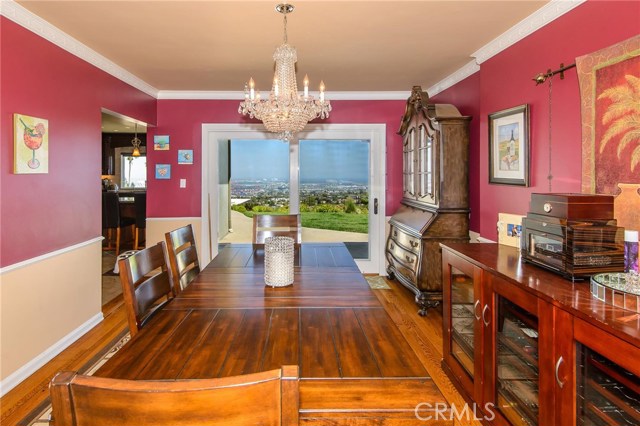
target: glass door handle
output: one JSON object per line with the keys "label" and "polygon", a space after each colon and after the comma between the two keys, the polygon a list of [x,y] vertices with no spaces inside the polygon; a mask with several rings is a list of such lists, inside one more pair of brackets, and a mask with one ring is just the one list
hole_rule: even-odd
{"label": "glass door handle", "polygon": [[561,389],[563,388],[564,384],[564,382],[561,382],[559,376],[559,370],[560,366],[564,363],[563,357],[561,356],[560,356],[557,361],[555,367],[555,378],[558,385]]}
{"label": "glass door handle", "polygon": [[486,319],[486,314],[489,309],[489,308],[488,304],[486,304],[483,309],[482,312],[482,319],[484,323],[485,326],[489,326],[490,322],[490,321]]}
{"label": "glass door handle", "polygon": [[481,316],[478,310],[480,306],[480,300],[476,300],[475,304],[474,305],[474,315],[477,321],[478,319],[478,322],[481,318]]}
{"label": "glass door handle", "polygon": [[378,213],[378,198],[374,198],[374,214],[377,215]]}

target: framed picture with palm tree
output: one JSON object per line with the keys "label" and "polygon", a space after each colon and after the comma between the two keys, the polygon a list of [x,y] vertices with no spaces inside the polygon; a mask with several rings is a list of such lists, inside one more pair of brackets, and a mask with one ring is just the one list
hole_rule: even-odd
{"label": "framed picture with palm tree", "polygon": [[615,194],[619,191],[618,183],[640,183],[640,34],[624,41],[593,53],[576,58],[576,62],[580,86],[582,117],[582,193]]}

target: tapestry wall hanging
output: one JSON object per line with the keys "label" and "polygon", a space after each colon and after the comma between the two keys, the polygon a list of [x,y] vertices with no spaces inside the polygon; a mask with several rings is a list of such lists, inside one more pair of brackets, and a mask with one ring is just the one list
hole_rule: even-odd
{"label": "tapestry wall hanging", "polygon": [[582,193],[615,194],[619,191],[617,184],[622,183],[640,183],[640,34],[610,47],[576,58],[576,62],[581,94],[582,136]]}

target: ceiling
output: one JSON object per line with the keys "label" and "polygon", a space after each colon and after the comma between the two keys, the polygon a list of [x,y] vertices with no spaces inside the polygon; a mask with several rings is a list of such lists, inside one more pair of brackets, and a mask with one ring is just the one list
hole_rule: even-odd
{"label": "ceiling", "polygon": [[[548,1],[335,1],[291,0],[297,9],[288,17],[288,42],[298,49],[298,80],[308,73],[312,89],[317,87],[320,79],[324,80],[329,98],[331,91],[408,91],[414,85],[430,87],[470,62],[473,53],[543,6]],[[269,90],[273,73],[273,51],[283,40],[283,17],[273,9],[278,1],[23,1],[18,3],[152,86],[158,90],[201,91],[242,91],[247,80],[252,76],[258,89]]]}

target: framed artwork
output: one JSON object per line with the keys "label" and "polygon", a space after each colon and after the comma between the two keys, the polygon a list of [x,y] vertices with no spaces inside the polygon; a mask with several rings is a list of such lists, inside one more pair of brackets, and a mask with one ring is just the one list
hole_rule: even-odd
{"label": "framed artwork", "polygon": [[169,150],[170,148],[170,136],[168,135],[155,135],[154,138],[154,150]]}
{"label": "framed artwork", "polygon": [[48,173],[48,135],[49,131],[48,120],[20,114],[14,114],[14,174],[44,174]]}
{"label": "framed artwork", "polygon": [[489,183],[529,186],[529,109],[527,104],[497,112],[489,115]]}
{"label": "framed artwork", "polygon": [[155,169],[155,178],[158,179],[170,179],[171,177],[171,165],[169,164],[156,164]]}
{"label": "framed artwork", "polygon": [[617,184],[622,183],[640,183],[640,123],[638,119],[640,112],[640,34],[631,38],[601,50],[576,58],[576,63],[580,89],[582,130],[582,193],[615,194],[619,191]]}
{"label": "framed artwork", "polygon": [[193,150],[178,150],[178,164],[193,164]]}

